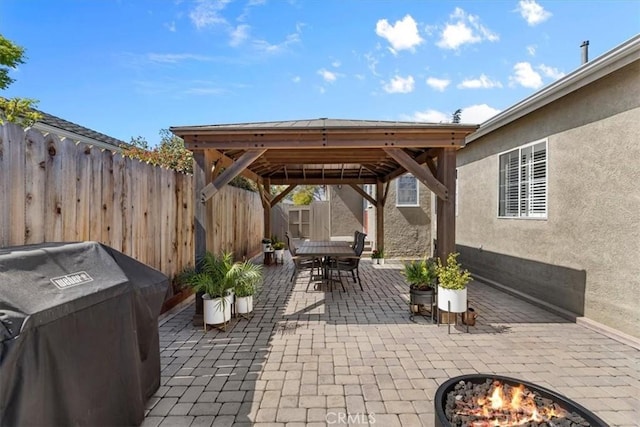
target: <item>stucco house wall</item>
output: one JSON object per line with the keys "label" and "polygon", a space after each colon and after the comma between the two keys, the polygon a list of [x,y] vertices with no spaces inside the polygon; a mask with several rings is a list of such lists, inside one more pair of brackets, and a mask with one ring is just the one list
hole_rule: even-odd
{"label": "stucco house wall", "polygon": [[430,255],[431,239],[431,202],[432,192],[423,184],[418,181],[418,203],[419,207],[404,207],[396,205],[396,181],[393,181],[390,186],[384,210],[384,253],[387,258],[415,258]]}
{"label": "stucco house wall", "polygon": [[353,236],[355,230],[363,231],[363,210],[364,208],[363,199],[350,185],[343,185],[341,186],[330,186],[331,235],[332,236]]}
{"label": "stucco house wall", "polygon": [[[582,316],[636,337],[640,337],[640,171],[640,62],[635,61],[510,123],[472,141],[458,153],[458,208],[456,239],[462,262],[478,275],[557,307],[577,316]],[[547,138],[547,219],[514,219],[498,218],[499,153]]]}

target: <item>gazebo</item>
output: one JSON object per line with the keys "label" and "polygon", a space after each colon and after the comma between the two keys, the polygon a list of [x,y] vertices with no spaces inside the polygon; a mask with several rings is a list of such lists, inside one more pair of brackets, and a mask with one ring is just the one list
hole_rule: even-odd
{"label": "gazebo", "polygon": [[[465,137],[477,129],[477,125],[445,123],[441,124],[389,121],[348,120],[320,118],[307,120],[170,127],[172,133],[184,139],[186,148],[193,151],[196,204],[195,215],[195,244],[196,260],[206,252],[206,227],[204,203],[236,176],[241,175],[255,181],[259,189],[264,210],[264,235],[270,236],[270,208],[278,203],[298,185],[349,185],[376,208],[376,234],[380,247],[384,247],[384,208],[390,182],[408,171],[437,195],[437,256],[444,259],[448,253],[455,251],[455,201],[456,151],[464,146]],[[362,188],[362,184],[375,184],[375,198],[366,193]],[[286,185],[285,189],[275,196],[271,194],[271,185]]]}

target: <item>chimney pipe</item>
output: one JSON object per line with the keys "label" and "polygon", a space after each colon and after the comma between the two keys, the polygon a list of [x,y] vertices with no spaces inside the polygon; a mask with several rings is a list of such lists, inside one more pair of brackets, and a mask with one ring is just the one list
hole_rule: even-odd
{"label": "chimney pipe", "polygon": [[588,58],[588,51],[589,41],[587,40],[588,41],[583,41],[583,42],[580,47],[581,47],[581,64],[583,65],[587,63],[589,59]]}

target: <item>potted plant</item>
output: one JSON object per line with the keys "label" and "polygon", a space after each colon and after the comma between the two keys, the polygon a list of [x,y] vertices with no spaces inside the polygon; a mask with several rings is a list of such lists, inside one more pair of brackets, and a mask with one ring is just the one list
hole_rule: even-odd
{"label": "potted plant", "polygon": [[253,311],[253,295],[257,292],[259,283],[262,279],[262,266],[254,264],[248,260],[242,263],[237,263],[235,267],[234,278],[235,283],[234,287],[234,291],[236,299],[236,312],[239,314],[247,314]]}
{"label": "potted plant", "polygon": [[278,241],[272,244],[272,248],[273,248],[275,253],[276,263],[278,262],[283,263],[285,244],[282,242]]}
{"label": "potted plant", "polygon": [[234,267],[233,257],[231,253],[224,253],[220,256],[214,255],[208,251],[199,263],[198,269],[193,271],[186,279],[187,283],[193,287],[196,292],[203,292],[203,310],[205,329],[207,324],[222,324],[228,322],[231,317],[231,306],[233,299],[234,276],[236,276],[237,267]]}
{"label": "potted plant", "polygon": [[450,253],[447,257],[446,263],[442,264],[442,260],[438,259],[436,270],[438,279],[438,309],[446,312],[457,313],[463,313],[467,311],[467,285],[471,279],[471,275],[468,270],[463,269],[461,265],[457,262],[458,253]]}
{"label": "potted plant", "polygon": [[434,300],[434,294],[437,278],[437,264],[435,259],[431,258],[423,258],[425,259],[406,262],[404,265],[403,271],[401,272],[410,284],[410,303],[413,311],[418,313],[420,305],[431,305]]}
{"label": "potted plant", "polygon": [[382,249],[377,249],[372,251],[371,255],[372,261],[376,264],[380,264],[380,265],[384,264],[384,254]]}
{"label": "potted plant", "polygon": [[263,238],[262,240],[263,252],[268,252],[271,250],[271,246],[272,242],[270,238]]}

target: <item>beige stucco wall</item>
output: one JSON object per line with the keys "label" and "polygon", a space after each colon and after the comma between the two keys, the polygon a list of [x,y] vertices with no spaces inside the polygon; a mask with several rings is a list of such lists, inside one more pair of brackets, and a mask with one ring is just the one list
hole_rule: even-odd
{"label": "beige stucco wall", "polygon": [[423,184],[419,182],[419,207],[396,207],[396,181],[392,181],[384,210],[384,249],[385,257],[392,258],[415,258],[430,255],[431,239],[431,191]]}
{"label": "beige stucco wall", "polygon": [[[553,286],[560,287],[565,284],[545,280],[545,276],[557,266],[586,273],[584,292],[584,316],[633,336],[640,337],[640,167],[640,63],[636,62],[500,129],[472,142],[458,153],[459,207],[456,236],[457,244],[470,248],[537,262],[540,288],[552,285],[542,298],[554,303]],[[548,138],[548,216],[547,220],[497,219],[498,175],[498,153],[544,138]],[[518,271],[511,271],[515,283],[502,283],[517,288]],[[528,293],[535,294],[539,289],[530,288]],[[510,268],[507,261],[502,267]],[[526,282],[531,279],[520,277]]]}
{"label": "beige stucco wall", "polygon": [[331,229],[331,236],[353,236],[356,230],[363,231],[363,201],[362,196],[355,191],[350,185],[343,185],[341,186],[329,186],[330,191]]}

